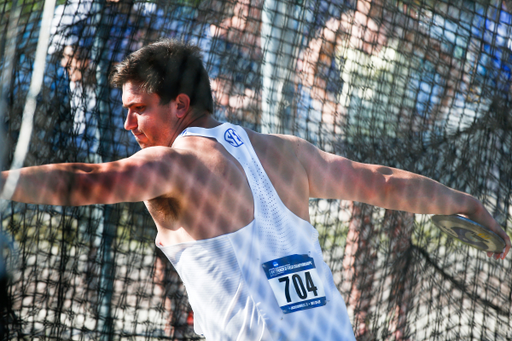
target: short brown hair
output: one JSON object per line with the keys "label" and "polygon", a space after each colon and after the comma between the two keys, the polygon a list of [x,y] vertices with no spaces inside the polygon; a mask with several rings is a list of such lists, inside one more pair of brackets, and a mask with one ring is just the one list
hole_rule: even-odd
{"label": "short brown hair", "polygon": [[208,74],[202,63],[201,49],[194,45],[175,40],[165,39],[146,46],[132,53],[120,63],[116,65],[110,76],[110,81],[113,86],[120,88],[127,82],[132,82],[140,85],[140,89],[147,93],[155,93],[161,98],[160,104],[165,105],[182,93],[190,97],[190,105],[195,108],[213,113],[213,99]]}

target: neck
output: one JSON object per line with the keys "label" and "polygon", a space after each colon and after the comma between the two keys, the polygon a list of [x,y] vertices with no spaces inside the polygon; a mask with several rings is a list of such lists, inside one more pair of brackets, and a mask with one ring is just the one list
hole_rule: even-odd
{"label": "neck", "polygon": [[188,127],[193,127],[212,128],[221,124],[220,123],[212,117],[212,115],[207,112],[203,112],[203,113],[196,115],[191,115],[189,120],[185,124],[182,130],[183,130]]}
{"label": "neck", "polygon": [[193,127],[212,128],[217,126],[221,124],[221,123],[214,119],[211,114],[205,111],[199,114],[196,114],[193,112],[188,113],[183,119],[175,132],[175,135],[170,142],[169,146],[171,146],[178,135],[184,130],[189,127]]}

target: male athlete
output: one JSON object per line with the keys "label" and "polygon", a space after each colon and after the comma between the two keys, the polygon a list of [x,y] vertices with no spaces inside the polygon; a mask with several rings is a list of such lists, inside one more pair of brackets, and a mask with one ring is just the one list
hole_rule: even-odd
{"label": "male athlete", "polygon": [[[505,257],[511,246],[510,239],[477,199],[467,194],[451,189],[425,177],[384,166],[363,164],[321,151],[309,143],[294,136],[264,135],[227,123],[221,124],[212,117],[213,104],[208,75],[202,64],[199,48],[167,39],[142,48],[117,65],[112,75],[112,84],[123,88],[122,102],[128,112],[124,127],[132,132],[142,150],[128,158],[113,162],[97,164],[70,163],[29,167],[14,171],[20,178],[11,200],[29,203],[59,205],[84,205],[144,201],[158,228],[156,244],[175,266],[185,284],[195,315],[195,330],[210,340],[353,340],[354,336],[343,300],[334,284],[330,270],[323,261],[316,231],[309,222],[308,201],[310,197],[351,200],[391,209],[423,214],[462,214],[490,228],[506,241],[504,252],[494,254],[496,259]],[[9,172],[2,172],[0,188],[4,188]]]}

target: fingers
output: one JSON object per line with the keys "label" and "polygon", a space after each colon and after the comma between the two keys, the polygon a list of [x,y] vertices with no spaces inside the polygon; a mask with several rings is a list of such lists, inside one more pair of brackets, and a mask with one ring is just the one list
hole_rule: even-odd
{"label": "fingers", "polygon": [[[495,221],[494,220],[495,225],[491,225],[491,230],[497,234],[503,239],[505,243],[505,247],[501,253],[494,253],[494,257],[496,260],[499,259],[504,259],[507,255],[511,247],[511,242],[510,238],[500,225]],[[488,257],[490,257],[493,255],[491,254],[492,255]]]}
{"label": "fingers", "polygon": [[487,252],[487,255],[490,259],[491,257],[497,260],[500,259],[504,259],[504,255],[506,255],[505,252],[499,253]]}
{"label": "fingers", "polygon": [[508,253],[511,247],[511,241],[508,235],[507,234],[504,238],[505,242],[506,245],[504,250],[501,254],[501,259],[504,259]]}
{"label": "fingers", "polygon": [[487,252],[487,256],[490,257],[494,257],[496,260],[501,259],[505,259],[505,258],[510,250],[511,246],[511,241],[508,235],[503,236],[502,234],[502,238],[504,239],[506,245],[505,246],[502,252],[500,253]]}
{"label": "fingers", "polygon": [[476,213],[475,216],[468,217],[468,218],[477,222],[486,227],[490,230],[495,233],[503,239],[505,243],[505,246],[502,252],[497,252],[495,253],[491,252],[487,252],[487,257],[493,257],[497,260],[498,259],[504,259],[507,255],[511,247],[511,242],[510,238],[504,230],[488,212],[482,205],[482,210],[480,210],[480,213]]}

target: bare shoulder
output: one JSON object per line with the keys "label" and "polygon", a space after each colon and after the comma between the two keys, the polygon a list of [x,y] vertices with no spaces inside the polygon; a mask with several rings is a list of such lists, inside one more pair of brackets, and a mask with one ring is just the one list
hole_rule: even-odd
{"label": "bare shoulder", "polygon": [[148,147],[141,150],[132,155],[129,159],[145,159],[149,160],[161,158],[170,158],[174,157],[178,152],[174,149],[169,147],[157,146]]}
{"label": "bare shoulder", "polygon": [[245,129],[250,139],[253,146],[259,155],[265,155],[268,153],[281,153],[285,156],[298,156],[301,151],[308,142],[298,137],[292,135],[276,134],[261,134],[248,129]]}
{"label": "bare shoulder", "polygon": [[143,164],[159,164],[163,166],[171,165],[175,168],[181,165],[185,165],[188,158],[190,158],[192,153],[188,150],[180,148],[175,148],[159,146],[152,147],[148,147],[141,150],[134,154],[127,159],[133,162]]}
{"label": "bare shoulder", "polygon": [[308,141],[302,138],[292,135],[270,134],[260,134],[249,130],[248,133],[252,143],[259,157],[267,155],[272,158],[280,157],[285,158],[290,162],[294,159],[303,167],[308,174],[324,163],[336,159],[344,159],[336,155],[324,152]]}
{"label": "bare shoulder", "polygon": [[[349,192],[347,184],[355,184],[359,179],[355,174],[354,163],[344,157],[329,153],[323,151],[311,143],[299,137],[287,135],[266,135],[253,132],[249,135],[264,167],[270,170],[270,177],[274,176],[275,181],[284,181],[292,175],[304,182],[309,197],[320,198],[341,198]],[[297,187],[297,181],[293,184]]]}
{"label": "bare shoulder", "polygon": [[300,153],[307,141],[297,137],[289,135],[273,135],[261,134],[247,130],[251,142],[261,163],[283,203],[295,214],[305,220],[309,220],[309,210],[308,201],[310,192],[309,188],[307,171],[300,160]]}

